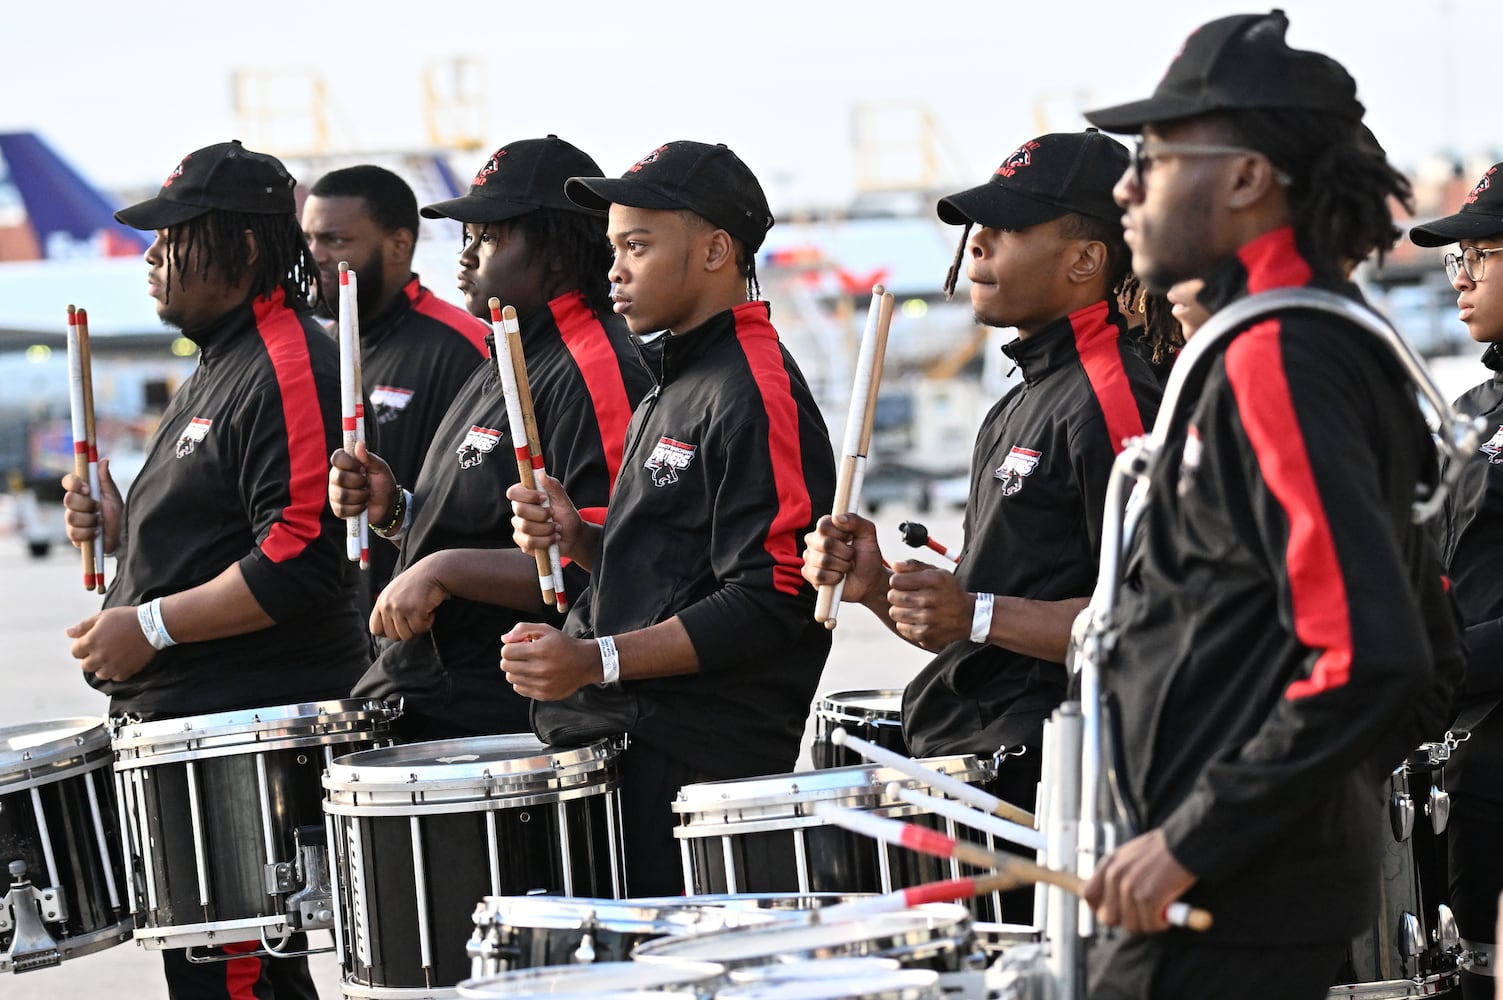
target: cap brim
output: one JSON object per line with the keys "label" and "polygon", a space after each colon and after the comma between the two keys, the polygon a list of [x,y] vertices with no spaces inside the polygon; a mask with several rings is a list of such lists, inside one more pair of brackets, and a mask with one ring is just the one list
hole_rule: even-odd
{"label": "cap brim", "polygon": [[937,211],[941,220],[950,225],[976,224],[993,229],[1020,230],[1058,218],[1069,213],[1071,209],[1034,199],[995,184],[988,183],[945,197],[938,202]]}
{"label": "cap brim", "polygon": [[1462,212],[1410,228],[1408,237],[1415,245],[1423,247],[1438,247],[1469,239],[1485,239],[1503,235],[1503,216],[1492,215],[1479,212]]}
{"label": "cap brim", "polygon": [[1136,134],[1146,125],[1192,117],[1211,111],[1199,101],[1169,96],[1155,96],[1143,100],[1083,113],[1083,117],[1092,125],[1104,131],[1122,134]]}
{"label": "cap brim", "polygon": [[420,215],[428,219],[448,218],[464,223],[475,224],[506,221],[536,211],[542,206],[533,200],[509,199],[466,195],[461,197],[436,203],[420,209]]}
{"label": "cap brim", "polygon": [[667,196],[642,182],[623,178],[574,177],[565,182],[564,193],[569,200],[582,208],[606,212],[611,204],[654,210],[669,210],[690,208],[687,204]]}
{"label": "cap brim", "polygon": [[114,218],[119,222],[134,229],[148,231],[170,228],[209,212],[210,208],[166,200],[158,196],[114,212]]}

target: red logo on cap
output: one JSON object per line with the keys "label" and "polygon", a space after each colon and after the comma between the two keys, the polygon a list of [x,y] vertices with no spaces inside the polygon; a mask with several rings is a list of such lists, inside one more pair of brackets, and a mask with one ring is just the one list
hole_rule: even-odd
{"label": "red logo on cap", "polygon": [[1490,168],[1468,195],[1466,199],[1466,204],[1473,204],[1485,192],[1490,189],[1490,178],[1497,168],[1495,166]]}
{"label": "red logo on cap", "polygon": [[1021,146],[1005,159],[995,172],[995,175],[1011,178],[1018,170],[1031,165],[1031,153],[1039,148],[1039,143],[1031,139]]}
{"label": "red logo on cap", "polygon": [[662,152],[666,149],[666,145],[659,147],[645,156],[630,168],[628,172],[637,172],[645,166],[657,160]]}
{"label": "red logo on cap", "polygon": [[183,174],[185,166],[191,158],[192,154],[184,157],[171,174],[165,180],[162,185],[163,188],[168,188]]}
{"label": "red logo on cap", "polygon": [[504,148],[496,150],[476,175],[472,182],[472,186],[483,186],[490,175],[496,172],[499,168],[500,158],[506,155],[506,150]]}

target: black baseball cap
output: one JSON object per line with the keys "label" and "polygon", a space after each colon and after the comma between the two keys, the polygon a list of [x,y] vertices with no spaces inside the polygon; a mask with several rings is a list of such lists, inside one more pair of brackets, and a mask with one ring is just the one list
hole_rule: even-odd
{"label": "black baseball cap", "polygon": [[1410,228],[1408,235],[1412,242],[1421,247],[1436,247],[1458,242],[1465,239],[1485,239],[1503,235],[1503,163],[1498,163],[1491,166],[1468,194],[1460,210],[1455,214]]}
{"label": "black baseball cap", "polygon": [[166,229],[215,210],[267,215],[296,214],[295,180],[276,157],[246,149],[238,139],[201,148],[185,156],[163,183],[157,196],[117,211],[113,216],[121,223],[140,230]]}
{"label": "black baseball cap", "polygon": [[1131,162],[1127,147],[1093,128],[1083,132],[1046,134],[1024,143],[1004,160],[987,183],[940,199],[937,208],[940,219],[951,226],[972,223],[996,229],[1020,230],[1076,212],[1120,224],[1122,210],[1114,201],[1111,191]]}
{"label": "black baseball cap", "polygon": [[[604,176],[596,162],[584,152],[553,134],[544,138],[520,140],[505,145],[491,155],[475,176],[467,195],[423,207],[420,214],[429,219],[446,218],[473,224],[505,221],[542,209],[557,209],[578,212],[582,209],[564,195],[566,180],[577,175]],[[592,216],[604,213],[591,211]]]}
{"label": "black baseball cap", "polygon": [[582,207],[604,210],[612,203],[653,210],[689,209],[742,242],[753,252],[760,247],[774,221],[762,188],[750,169],[726,145],[680,140],[661,145],[635,164],[618,179],[571,178],[565,186],[566,196]]}
{"label": "black baseball cap", "polygon": [[1103,129],[1120,133],[1139,133],[1145,125],[1197,116],[1210,112],[1240,109],[1293,109],[1327,112],[1360,123],[1365,107],[1357,100],[1355,81],[1338,62],[1320,53],[1290,48],[1284,40],[1289,21],[1283,11],[1276,8],[1267,14],[1234,15],[1205,23],[1189,36],[1150,98],[1086,113],[1086,120]]}

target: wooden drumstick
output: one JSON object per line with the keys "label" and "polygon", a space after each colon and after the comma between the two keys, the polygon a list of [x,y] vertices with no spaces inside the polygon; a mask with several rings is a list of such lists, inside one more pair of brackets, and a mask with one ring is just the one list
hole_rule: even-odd
{"label": "wooden drumstick", "polygon": [[[876,405],[893,305],[893,296],[879,284],[873,287],[868,316],[859,349],[832,514],[850,513],[858,508],[875,415]],[[839,582],[819,586],[814,618],[828,629],[836,628],[844,577]]]}
{"label": "wooden drumstick", "polygon": [[[74,443],[74,473],[81,482],[89,483],[89,448],[84,416],[83,378],[76,307],[70,303],[67,307],[67,351],[69,371],[71,426]],[[93,591],[95,587],[96,563],[93,543],[89,542],[80,546],[85,591]],[[100,502],[94,487],[90,485],[91,496],[96,503]],[[102,503],[99,532],[103,532]]]}
{"label": "wooden drumstick", "polygon": [[[511,344],[506,321],[509,313],[512,324],[516,322],[514,309],[508,306],[503,309],[498,298],[492,297],[489,302],[496,353],[496,369],[502,385],[506,405],[509,431],[511,436],[520,482],[529,489],[537,489],[521,404],[515,366],[511,356]],[[548,551],[534,551],[542,599],[545,604],[556,605],[557,601],[554,585],[553,554],[557,547],[551,545]]]}
{"label": "wooden drumstick", "polygon": [[[891,819],[825,802],[816,802],[813,808],[816,815],[844,828],[882,842],[911,849],[919,853],[990,869],[1017,879],[1019,884],[1048,884],[1077,896],[1081,895],[1085,882],[1076,874],[1039,865],[1018,856],[986,849],[917,824]],[[1210,928],[1214,919],[1209,912],[1182,902],[1175,902],[1166,907],[1163,917],[1172,925],[1202,931]]]}
{"label": "wooden drumstick", "polygon": [[1010,872],[959,878],[926,883],[889,893],[818,908],[810,911],[812,920],[821,923],[830,923],[863,918],[872,915],[903,910],[926,903],[956,901],[1011,890],[1031,883]]}
{"label": "wooden drumstick", "polygon": [[[503,323],[507,336],[516,379],[518,396],[534,477],[547,474],[534,410],[520,329],[514,309],[508,306],[503,309]],[[568,605],[563,575],[561,555],[556,545],[550,547],[548,554],[557,609],[562,613],[567,611]],[[549,505],[544,489],[544,507]]]}
{"label": "wooden drumstick", "polygon": [[80,364],[82,376],[83,408],[84,427],[88,450],[87,474],[91,493],[101,504],[101,519],[100,526],[91,546],[95,570],[93,576],[95,591],[101,594],[105,593],[103,509],[98,470],[98,448],[92,378],[92,357],[86,309],[80,307],[77,311],[77,324]]}
{"label": "wooden drumstick", "polygon": [[830,735],[830,742],[837,746],[848,746],[862,756],[875,763],[890,767],[921,780],[944,793],[1003,819],[1031,827],[1038,826],[1033,814],[974,786],[927,767],[918,761],[898,754],[848,733],[843,727],[837,727]]}

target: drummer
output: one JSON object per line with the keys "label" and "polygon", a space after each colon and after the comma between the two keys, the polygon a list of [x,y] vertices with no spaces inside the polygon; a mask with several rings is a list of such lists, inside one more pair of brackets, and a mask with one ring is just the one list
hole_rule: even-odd
{"label": "drummer", "polygon": [[[544,615],[535,559],[511,544],[505,489],[518,481],[504,397],[494,365],[488,364],[472,375],[444,414],[415,482],[404,489],[381,456],[334,453],[329,474],[329,502],[341,517],[367,510],[378,533],[399,546],[398,574],[380,597],[371,618],[378,656],[353,693],[405,703],[395,728],[406,741],[530,731],[528,704],[496,673],[501,635],[518,622]],[[492,296],[517,309],[544,457],[596,521],[602,519],[620,461],[627,419],[651,381],[620,318],[612,313],[606,274],[610,263],[601,213],[581,208],[564,197],[564,182],[573,175],[602,175],[591,156],[556,136],[510,142],[486,159],[466,195],[423,208],[428,218],[453,218],[465,226],[459,281],[469,311],[489,319]],[[573,565],[565,570],[567,592],[582,591],[589,577]]]}
{"label": "drummer", "polygon": [[[1129,257],[1111,191],[1129,159],[1125,147],[1093,130],[1038,136],[1009,155],[987,183],[940,200],[937,214],[948,224],[980,227],[962,243],[972,305],[979,323],[1017,330],[1018,337],[1001,350],[1021,368],[1023,380],[992,408],[977,434],[960,564],[955,574],[909,559],[885,570],[874,523],[856,514],[822,518],[807,540],[803,574],[814,585],[845,579],[842,600],[863,604],[902,639],[937,654],[905,690],[902,715],[905,743],[919,757],[951,753],[1008,754],[999,774],[1001,797],[1032,810],[1040,775],[1042,723],[1064,697],[1068,680],[1064,663],[1072,621],[1085,605],[1095,580],[1106,485],[1115,455],[1126,439],[1142,434],[1153,418],[1160,392],[1155,374],[1127,339],[1116,295],[1128,276]],[[1008,918],[1031,923],[1032,911]]]}
{"label": "drummer", "polygon": [[1465,1000],[1490,997],[1498,962],[1494,932],[1499,891],[1503,889],[1503,864],[1497,852],[1503,841],[1503,714],[1497,710],[1503,691],[1503,580],[1495,561],[1503,549],[1495,530],[1503,514],[1503,348],[1503,258],[1496,255],[1503,246],[1503,162],[1490,167],[1467,196],[1457,213],[1410,229],[1409,238],[1422,248],[1458,244],[1445,258],[1446,271],[1458,295],[1459,317],[1473,340],[1487,346],[1480,359],[1494,374],[1456,400],[1453,407],[1464,417],[1482,417],[1488,422],[1487,439],[1465,467],[1460,481],[1447,499],[1442,528],[1442,555],[1464,618],[1468,660],[1466,680],[1459,697],[1460,716],[1452,723],[1453,735],[1459,742],[1445,766],[1445,786],[1452,799],[1447,835],[1449,859],[1449,899],[1466,951],[1486,958],[1460,973]]}
{"label": "drummer", "polygon": [[682,785],[791,770],[830,642],[829,633],[812,619],[816,594],[799,576],[801,537],[834,496],[834,465],[828,431],[798,367],[779,340],[756,280],[754,256],[773,220],[760,184],[743,162],[725,146],[677,140],[656,148],[618,179],[574,178],[565,191],[584,208],[608,208],[615,310],[638,337],[662,332],[652,350],[655,387],[633,415],[620,477],[603,529],[583,521],[557,481],[547,480],[552,517],[539,492],[512,487],[517,544],[534,548],[553,543],[592,572],[591,587],[571,610],[564,632],[547,625],[520,625],[504,637],[503,667],[518,692],[534,698],[533,725],[545,742],[567,744],[627,732],[632,742],[621,758],[628,885],[632,895],[675,895],[684,890],[670,804]]}
{"label": "drummer", "polygon": [[[1434,480],[1435,450],[1408,379],[1386,345],[1342,320],[1310,312],[1279,311],[1218,343],[1200,377],[1187,384],[1167,439],[1152,460],[1149,487],[1123,581],[1115,648],[1102,678],[1118,704],[1123,754],[1119,774],[1138,829],[1099,866],[1084,893],[1102,923],[1130,931],[1092,947],[1091,995],[1099,999],[1194,996],[1324,998],[1350,941],[1375,914],[1382,781],[1425,735],[1438,732],[1463,655],[1433,547],[1411,515],[1412,504]],[[1361,136],[1362,109],[1352,77],[1330,57],[1288,47],[1285,15],[1278,11],[1212,20],[1191,35],[1148,100],[1086,114],[1099,127],[1141,135],[1135,161],[1116,187],[1137,274],[1158,291],[1193,277],[1206,279],[1198,300],[1213,311],[1262,291],[1311,286],[1360,302],[1344,271],[1392,241],[1391,199],[1407,204],[1410,185]],[[1165,931],[1164,906],[1181,897],[1215,914],[1210,932]]]}
{"label": "drummer", "polygon": [[[88,545],[100,530],[119,565],[101,611],[66,629],[88,683],[109,695],[111,715],[150,719],[343,698],[368,661],[368,645],[358,608],[354,566],[345,559],[345,527],[324,502],[326,457],[340,442],[338,349],[311,315],[319,275],[297,220],[292,177],[278,160],[232,141],[209,146],[185,156],[154,197],[115,213],[119,222],[156,233],[144,257],[158,316],[199,347],[199,365],[173,397],[149,445],[144,464],[124,503],[104,458],[100,463],[100,497],[73,474],[63,478],[69,538]],[[172,997],[223,997],[230,983],[253,983],[257,997],[317,997],[303,959],[245,959],[190,965],[181,949],[162,952]],[[256,950],[249,944],[225,947],[226,952]],[[295,951],[305,947],[299,935],[286,946]]]}

